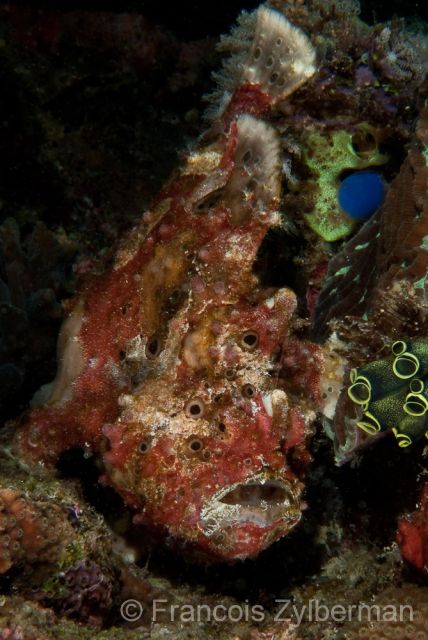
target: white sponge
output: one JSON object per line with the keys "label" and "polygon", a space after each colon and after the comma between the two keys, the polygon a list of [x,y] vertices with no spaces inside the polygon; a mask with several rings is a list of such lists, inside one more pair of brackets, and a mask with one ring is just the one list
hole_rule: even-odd
{"label": "white sponge", "polygon": [[315,64],[315,51],[308,37],[299,29],[291,24],[283,15],[276,11],[262,6],[257,12],[256,29],[247,64],[244,68],[244,79],[248,82],[261,85],[263,91],[284,98],[290,94],[312,76],[316,69]]}
{"label": "white sponge", "polygon": [[231,57],[224,59],[222,71],[212,74],[219,85],[208,98],[212,104],[207,111],[206,117],[212,120],[222,115],[226,108],[234,91],[243,83],[261,84],[261,90],[272,95],[278,100],[285,98],[312,76],[316,69],[315,60],[316,56],[314,47],[307,36],[298,28],[292,25],[285,16],[275,10],[263,6],[251,13],[242,12],[238,18],[238,24],[229,34],[222,37],[217,49]]}
{"label": "white sponge", "polygon": [[225,199],[232,212],[233,219],[237,223],[243,223],[250,213],[264,214],[272,209],[272,205],[280,197],[280,146],[278,136],[274,128],[264,122],[244,113],[235,120],[238,128],[237,146],[235,153],[235,165],[225,190]]}

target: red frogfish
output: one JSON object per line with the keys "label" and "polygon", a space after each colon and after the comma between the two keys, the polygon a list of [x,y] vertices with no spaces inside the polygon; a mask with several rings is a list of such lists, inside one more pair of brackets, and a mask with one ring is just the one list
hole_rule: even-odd
{"label": "red frogfish", "polygon": [[23,460],[50,466],[67,448],[89,447],[103,467],[103,480],[114,488],[133,512],[135,520],[212,557],[227,560],[253,556],[290,531],[301,518],[304,468],[310,458],[305,443],[321,395],[319,379],[323,364],[319,348],[293,336],[296,319],[296,296],[289,288],[264,289],[252,269],[259,247],[268,230],[280,224],[280,141],[268,118],[274,107],[315,73],[315,54],[309,39],[278,12],[262,7],[245,18],[246,45],[223,69],[221,105],[205,139],[164,187],[150,209],[119,246],[112,264],[88,276],[73,299],[66,304],[67,315],[58,339],[58,373],[54,381],[39,391],[25,422],[15,430],[13,446]]}

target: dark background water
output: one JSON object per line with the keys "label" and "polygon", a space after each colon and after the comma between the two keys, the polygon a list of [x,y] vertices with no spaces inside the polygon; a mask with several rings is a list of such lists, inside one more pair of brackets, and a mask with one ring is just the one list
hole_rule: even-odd
{"label": "dark background water", "polygon": [[[40,0],[31,2],[14,2],[10,4],[64,11],[77,9],[86,10],[106,10],[118,12],[139,12],[170,29],[180,38],[196,39],[209,35],[215,36],[228,30],[235,20],[238,13],[243,9],[253,9],[262,3],[258,0],[230,0],[226,2],[211,2],[207,0],[181,0],[177,2],[164,2],[157,0],[63,0],[59,3],[55,0]],[[369,23],[383,21],[395,15],[416,17],[424,20],[428,19],[428,3],[424,0],[411,1],[401,0],[360,0],[361,12],[361,18]]]}

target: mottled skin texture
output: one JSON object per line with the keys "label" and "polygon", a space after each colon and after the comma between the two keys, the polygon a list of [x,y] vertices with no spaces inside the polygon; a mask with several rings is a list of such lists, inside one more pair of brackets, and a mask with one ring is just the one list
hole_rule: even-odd
{"label": "mottled skin texture", "polygon": [[[319,377],[323,366],[319,349],[292,336],[297,299],[291,290],[262,290],[251,268],[266,230],[279,224],[279,151],[273,129],[253,117],[239,115],[244,111],[264,112],[279,99],[248,83],[236,91],[210,145],[189,156],[183,168],[167,184],[140,224],[119,247],[112,265],[89,278],[68,307],[68,315],[59,340],[59,372],[53,384],[39,394],[39,406],[33,409],[17,434],[14,445],[27,460],[54,463],[62,451],[72,447],[90,447],[105,465],[104,481],[114,487],[135,512],[135,521],[156,527],[212,555],[228,560],[254,555],[290,530],[300,520],[303,470],[309,459],[304,443],[320,397]],[[249,110],[244,95],[251,96]]]}

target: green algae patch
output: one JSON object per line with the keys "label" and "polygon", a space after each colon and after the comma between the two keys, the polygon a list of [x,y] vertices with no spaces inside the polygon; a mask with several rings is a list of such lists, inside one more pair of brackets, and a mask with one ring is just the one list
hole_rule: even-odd
{"label": "green algae patch", "polygon": [[313,201],[313,209],[310,213],[306,213],[304,217],[310,228],[327,242],[333,242],[346,237],[353,231],[356,222],[340,210],[337,200],[337,193],[340,182],[340,175],[347,170],[359,170],[383,164],[388,161],[388,157],[378,151],[377,136],[376,130],[367,123],[362,123],[354,133],[343,130],[320,134],[316,132],[309,133],[304,142],[304,160],[312,175],[308,180],[307,185]]}

